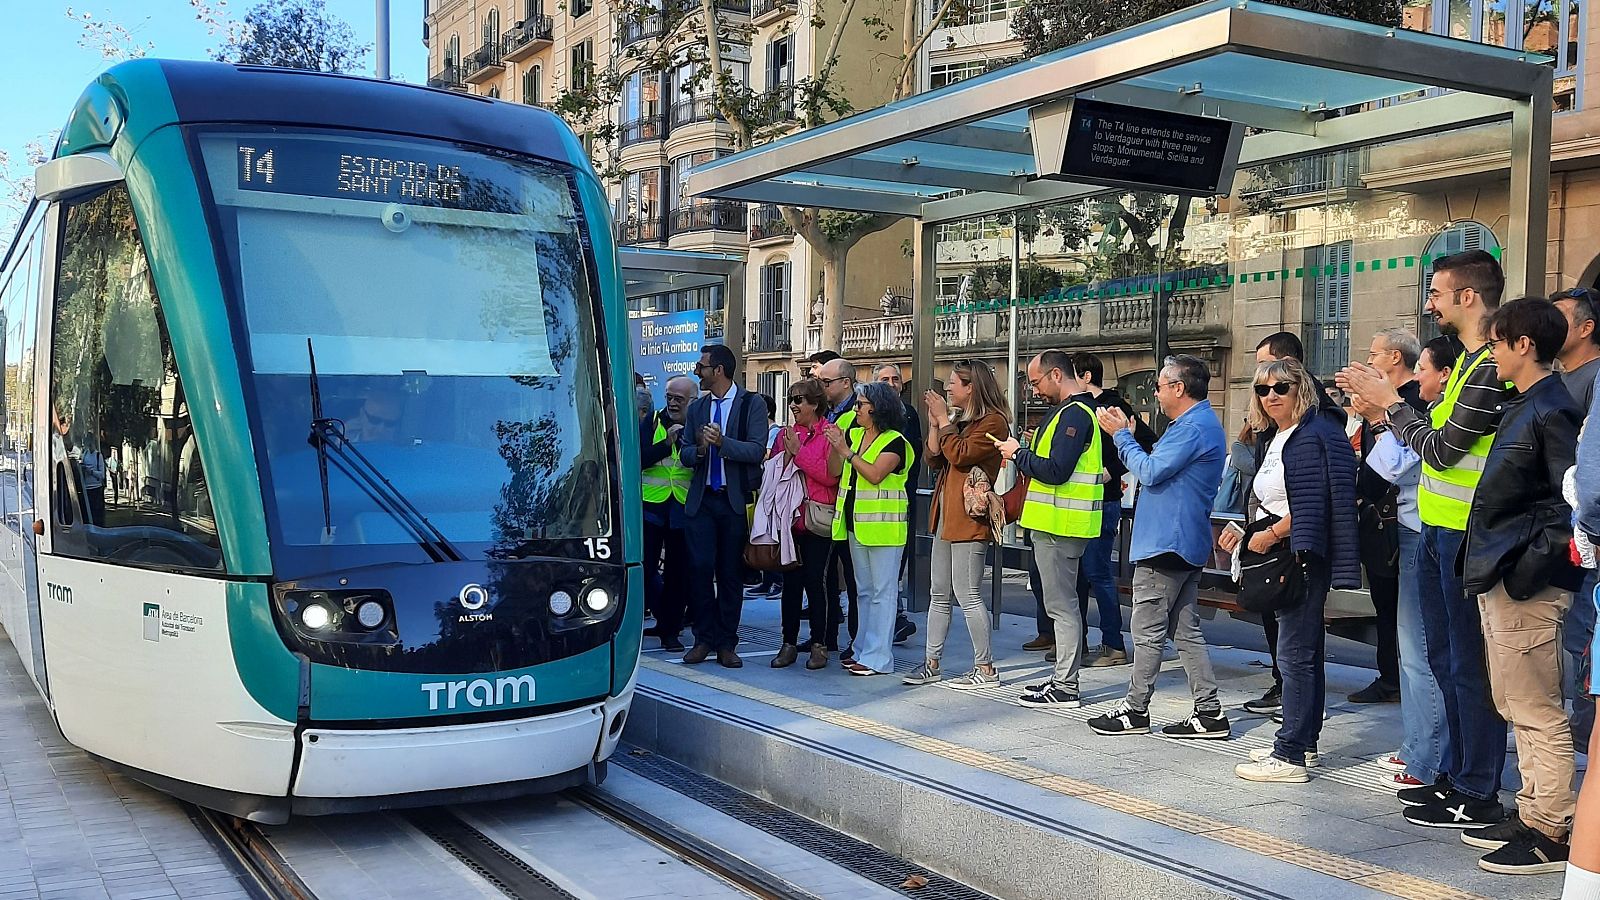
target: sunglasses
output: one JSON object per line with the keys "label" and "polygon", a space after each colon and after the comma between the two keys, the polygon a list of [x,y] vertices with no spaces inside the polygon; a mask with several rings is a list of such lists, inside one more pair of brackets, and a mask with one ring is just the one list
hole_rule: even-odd
{"label": "sunglasses", "polygon": [[788,405],[799,405],[808,401],[803,396],[789,396],[787,400]]}
{"label": "sunglasses", "polygon": [[1254,391],[1257,397],[1264,398],[1271,393],[1275,393],[1279,396],[1288,396],[1295,388],[1294,382],[1277,382],[1272,384],[1254,384]]}

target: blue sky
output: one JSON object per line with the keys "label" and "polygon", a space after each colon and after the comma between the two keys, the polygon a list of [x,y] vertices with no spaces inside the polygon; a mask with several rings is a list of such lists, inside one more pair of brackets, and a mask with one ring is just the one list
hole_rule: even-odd
{"label": "blue sky", "polygon": [[[11,152],[14,161],[22,157],[23,144],[59,128],[82,89],[109,64],[95,48],[79,47],[82,26],[65,15],[69,4],[58,0],[30,0],[8,4],[7,19],[13,23],[5,53],[0,54],[0,84],[5,86],[0,105],[0,146]],[[87,0],[70,4],[75,13],[88,12],[97,19],[118,22],[130,31],[139,44],[154,43],[153,57],[204,59],[220,37],[209,35],[186,0]],[[419,83],[426,79],[427,50],[421,43],[423,0],[391,0],[391,71],[396,78]],[[362,43],[372,43],[375,35],[375,0],[325,0],[329,11],[348,22]],[[251,0],[230,0],[226,8],[239,20],[256,4]],[[0,221],[0,251],[10,228]],[[366,74],[370,74],[374,56],[368,54]]]}

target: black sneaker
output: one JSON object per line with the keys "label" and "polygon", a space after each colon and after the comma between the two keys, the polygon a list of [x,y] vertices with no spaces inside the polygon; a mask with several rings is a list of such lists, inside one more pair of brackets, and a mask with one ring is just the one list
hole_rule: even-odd
{"label": "black sneaker", "polygon": [[1282,704],[1282,686],[1276,684],[1260,698],[1243,703],[1243,709],[1248,712],[1256,714],[1265,715],[1280,711]]}
{"label": "black sneaker", "polygon": [[1417,807],[1439,803],[1454,793],[1453,787],[1448,777],[1442,777],[1434,784],[1399,789],[1396,793],[1397,798],[1405,807]]}
{"label": "black sneaker", "polygon": [[1461,841],[1467,845],[1487,850],[1497,850],[1523,836],[1525,832],[1532,830],[1515,814],[1498,824],[1483,828],[1466,830],[1461,833]]}
{"label": "black sneaker", "polygon": [[1140,712],[1132,710],[1125,701],[1120,701],[1103,715],[1092,718],[1087,721],[1088,726],[1097,734],[1112,736],[1135,734],[1147,734],[1150,730],[1150,720],[1147,712]]}
{"label": "black sneaker", "polygon": [[1505,808],[1496,800],[1480,800],[1452,791],[1446,798],[1436,803],[1408,808],[1403,813],[1405,819],[1412,824],[1424,827],[1451,829],[1477,829],[1498,824],[1506,818]]}
{"label": "black sneaker", "polygon": [[1078,708],[1081,704],[1079,693],[1076,689],[1053,683],[1036,692],[1024,691],[1017,700],[1018,705],[1025,707],[1042,708]]}
{"label": "black sneaker", "polygon": [[1481,858],[1478,864],[1481,869],[1492,873],[1513,875],[1556,874],[1565,871],[1570,849],[1569,844],[1553,840],[1541,833],[1530,828],[1509,843]]}
{"label": "black sneaker", "polygon": [[893,644],[903,644],[913,635],[917,632],[917,625],[904,614],[900,613],[897,618],[893,640]]}
{"label": "black sneaker", "polygon": [[1346,696],[1349,702],[1357,704],[1368,704],[1399,703],[1401,698],[1399,688],[1383,684],[1380,680],[1376,680],[1366,687]]}
{"label": "black sneaker", "polygon": [[1023,694],[1036,694],[1041,693],[1053,684],[1053,680],[1048,680],[1038,683],[1024,686],[1022,690]]}
{"label": "black sneaker", "polygon": [[1231,727],[1227,718],[1219,711],[1214,714],[1196,712],[1189,718],[1179,722],[1165,726],[1162,730],[1163,735],[1171,738],[1225,740],[1231,736]]}

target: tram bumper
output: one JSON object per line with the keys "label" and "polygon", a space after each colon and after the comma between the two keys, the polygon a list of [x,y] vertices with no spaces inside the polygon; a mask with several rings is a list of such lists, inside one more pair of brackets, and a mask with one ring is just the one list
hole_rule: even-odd
{"label": "tram bumper", "polygon": [[296,798],[366,798],[469,789],[502,784],[536,782],[587,770],[615,713],[615,699],[558,713],[523,719],[431,727],[374,730],[308,729],[301,736],[301,755],[293,790]]}

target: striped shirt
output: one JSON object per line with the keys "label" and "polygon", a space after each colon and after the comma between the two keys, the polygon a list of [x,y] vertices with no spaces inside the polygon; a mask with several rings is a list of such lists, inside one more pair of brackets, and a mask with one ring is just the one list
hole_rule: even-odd
{"label": "striped shirt", "polygon": [[[1402,442],[1419,455],[1426,464],[1440,470],[1454,467],[1480,437],[1497,430],[1507,389],[1491,356],[1471,371],[1461,389],[1456,403],[1443,427],[1434,429],[1427,413],[1418,411],[1407,403],[1389,415],[1390,422]],[[1465,353],[1457,362],[1456,371],[1470,366],[1479,357],[1491,354],[1491,348],[1486,344],[1477,351]]]}

